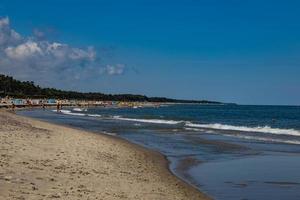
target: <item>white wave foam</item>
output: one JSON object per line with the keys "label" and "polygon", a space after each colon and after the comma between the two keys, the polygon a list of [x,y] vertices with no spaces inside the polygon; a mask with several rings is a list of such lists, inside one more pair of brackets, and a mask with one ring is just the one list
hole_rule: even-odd
{"label": "white wave foam", "polygon": [[284,143],[291,144],[300,144],[300,141],[294,140],[286,140],[270,138],[262,137],[252,136],[238,135],[222,134],[225,136],[239,138],[243,139],[254,140],[268,142]]}
{"label": "white wave foam", "polygon": [[[203,129],[224,130],[234,131],[251,132],[266,133],[279,135],[300,136],[300,132],[299,130],[291,129],[287,129],[273,128],[269,126],[248,127],[246,126],[236,126],[216,123],[214,124],[197,124],[186,121],[167,120],[159,119],[146,119],[126,118],[118,115],[111,117],[114,119],[127,121],[140,122],[146,123],[163,124],[176,125],[181,124],[185,124],[185,128],[186,130],[197,131],[203,131]],[[96,114],[92,114],[74,113],[69,110],[61,110],[61,113],[69,115],[82,116],[101,117],[101,115]],[[290,143],[297,144],[299,143],[292,140],[290,141],[285,140],[288,141],[285,143]],[[248,139],[254,139],[258,137],[253,138],[249,138],[252,136],[239,136],[244,138],[248,137]],[[262,138],[266,140],[272,140],[269,138]],[[275,142],[276,142],[275,139],[271,139]],[[55,110],[53,110],[53,112],[58,112]],[[279,142],[283,140],[278,141]]]}
{"label": "white wave foam", "polygon": [[[288,140],[278,139],[270,138],[255,136],[242,135],[238,135],[234,134],[235,135],[229,134],[220,134],[224,136],[237,138],[249,140],[253,140],[267,142],[285,143],[290,144],[300,144],[300,141],[294,140]],[[206,129],[192,128],[184,128],[185,130],[196,131],[203,131],[208,132],[204,130]],[[209,132],[212,133],[217,133],[215,132]]]}
{"label": "white wave foam", "polygon": [[85,114],[81,113],[75,113],[69,112],[71,113],[64,113],[68,115],[81,116],[85,116]]}
{"label": "white wave foam", "polygon": [[[65,113],[63,114],[70,113],[72,112],[69,110],[60,110],[60,112]],[[55,111],[56,111],[56,110],[55,109]]]}
{"label": "white wave foam", "polygon": [[116,136],[118,134],[115,133],[104,131],[101,132],[107,135]]}
{"label": "white wave foam", "polygon": [[242,126],[225,125],[221,124],[195,124],[188,122],[187,121],[186,126],[190,127],[199,128],[205,128],[210,129],[225,130],[240,131],[249,132],[253,132],[268,133],[280,135],[285,135],[300,136],[300,131],[293,129],[286,129],[274,128],[267,126],[250,127]]}
{"label": "white wave foam", "polygon": [[97,114],[89,114],[86,116],[95,117],[101,117],[101,115]]}
{"label": "white wave foam", "polygon": [[77,112],[87,111],[87,108],[73,108],[73,111],[79,111]]}
{"label": "white wave foam", "polygon": [[[63,114],[69,115],[80,116],[85,116],[85,114],[81,113],[73,113],[69,110],[60,110],[59,112]],[[52,110],[53,112],[57,112],[57,110]]]}
{"label": "white wave foam", "polygon": [[127,121],[141,122],[146,123],[164,124],[178,124],[184,122],[182,121],[169,120],[153,119],[141,119],[129,118],[125,118],[118,116],[114,116],[113,118],[115,119]]}
{"label": "white wave foam", "polygon": [[[70,113],[72,111],[68,110],[59,110],[58,112],[66,113]],[[57,110],[52,110],[53,112],[57,112]]]}
{"label": "white wave foam", "polygon": [[211,133],[215,133],[215,131],[211,130],[196,128],[194,128],[184,127],[185,130],[192,131],[200,132]]}
{"label": "white wave foam", "polygon": [[67,113],[71,113],[71,111],[69,110],[62,110],[58,111],[56,110],[52,110],[52,112],[56,112]]}
{"label": "white wave foam", "polygon": [[190,128],[186,127],[183,129],[190,131],[204,131],[204,129],[194,128]]}

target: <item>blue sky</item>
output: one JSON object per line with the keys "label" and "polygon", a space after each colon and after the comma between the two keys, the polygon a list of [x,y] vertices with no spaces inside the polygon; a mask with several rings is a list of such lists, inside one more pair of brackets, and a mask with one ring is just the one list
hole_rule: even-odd
{"label": "blue sky", "polygon": [[[222,0],[148,1],[107,1],[77,0],[31,1],[1,0],[0,5],[0,16],[9,18],[9,27],[24,38],[7,51],[12,44],[7,42],[2,48],[9,57],[7,63],[0,64],[0,72],[9,74],[21,79],[31,79],[43,86],[52,86],[67,89],[86,91],[99,91],[109,93],[137,93],[152,96],[164,96],[185,99],[205,99],[246,104],[300,104],[300,1]],[[19,46],[28,48],[37,47],[45,48],[42,41],[47,41],[47,45],[55,43],[66,44],[64,50],[69,55],[80,52],[80,58],[60,59],[52,66],[50,56],[33,55],[33,57],[14,60]],[[35,49],[35,54],[42,52]],[[8,64],[15,67],[9,68]]]}

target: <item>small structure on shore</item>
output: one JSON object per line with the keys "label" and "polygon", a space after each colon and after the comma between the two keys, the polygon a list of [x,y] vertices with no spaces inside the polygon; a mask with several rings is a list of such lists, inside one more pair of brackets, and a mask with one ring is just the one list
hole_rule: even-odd
{"label": "small structure on shore", "polygon": [[136,102],[114,101],[94,101],[88,100],[90,101],[84,100],[71,100],[65,99],[59,100],[52,98],[54,99],[32,99],[28,98],[26,99],[16,98],[12,98],[7,96],[4,98],[0,98],[0,107],[10,107],[13,105],[16,107],[35,107],[39,106],[43,108],[47,106],[57,106],[58,103],[59,105],[59,110],[61,110],[63,105],[64,106],[68,106],[89,107],[97,106],[108,107],[130,108],[152,107],[156,107],[160,106],[160,103],[142,102]]}

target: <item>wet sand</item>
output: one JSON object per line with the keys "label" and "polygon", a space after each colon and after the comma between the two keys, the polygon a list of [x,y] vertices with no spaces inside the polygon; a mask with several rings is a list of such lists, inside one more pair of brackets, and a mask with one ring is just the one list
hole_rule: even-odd
{"label": "wet sand", "polygon": [[168,162],[161,154],[150,151],[121,139],[105,135],[92,133],[62,126],[55,125],[19,116],[0,110],[0,199],[72,199],[170,199],[210,199],[197,190],[174,176],[168,169]]}

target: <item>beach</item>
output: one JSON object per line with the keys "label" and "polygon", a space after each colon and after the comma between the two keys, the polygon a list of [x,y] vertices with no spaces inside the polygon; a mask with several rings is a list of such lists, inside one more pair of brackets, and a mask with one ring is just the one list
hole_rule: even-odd
{"label": "beach", "polygon": [[300,141],[299,137],[300,131],[299,121],[300,117],[299,107],[279,106],[210,105],[209,105],[178,104],[158,107],[145,107],[136,109],[130,108],[90,107],[86,109],[75,107],[66,107],[58,113],[55,108],[16,110],[17,114],[22,116],[40,120],[54,124],[66,126],[90,132],[106,134],[110,137],[132,145],[143,150],[149,149],[162,155],[167,159],[164,169],[168,166],[171,172],[178,177],[214,199],[227,200],[253,199],[257,200],[274,199],[279,200],[284,199],[299,200],[300,194],[300,176],[299,172],[300,162],[299,156],[300,148]]}
{"label": "beach", "polygon": [[196,189],[177,178],[168,169],[168,161],[160,154],[112,136],[98,134],[44,122],[17,115],[1,110],[0,115],[0,199],[104,199],[210,199]]}

